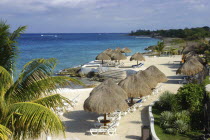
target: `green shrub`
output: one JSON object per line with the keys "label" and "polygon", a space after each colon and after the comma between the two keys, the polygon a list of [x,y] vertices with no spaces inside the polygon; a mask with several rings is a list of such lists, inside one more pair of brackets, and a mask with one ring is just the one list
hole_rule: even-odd
{"label": "green shrub", "polygon": [[160,120],[160,124],[163,128],[167,128],[172,127],[173,122],[175,118],[174,119],[174,114],[172,112],[168,111],[165,111],[161,113]]}
{"label": "green shrub", "polygon": [[176,114],[174,115],[176,120],[181,120],[185,122],[185,123],[189,123],[190,121],[190,115],[189,111],[184,110],[182,111],[174,113]]}
{"label": "green shrub", "polygon": [[175,94],[172,93],[168,91],[166,91],[159,97],[159,101],[155,103],[157,104],[156,105],[160,110],[165,111],[177,110],[175,109],[176,107],[176,99]]}
{"label": "green shrub", "polygon": [[207,77],[203,80],[202,84],[205,86],[209,84],[210,84],[210,78],[209,80],[210,76],[205,76]]}
{"label": "green shrub", "polygon": [[184,133],[188,131],[189,127],[189,125],[185,122],[182,120],[176,120],[174,123],[174,127],[177,131],[179,133]]}
{"label": "green shrub", "polygon": [[182,110],[188,110],[190,114],[190,125],[193,130],[197,130],[202,128],[203,126],[203,117],[204,101],[203,103],[204,97],[204,93],[205,91],[202,85],[196,84],[187,84],[185,85],[179,89],[177,94],[176,95],[177,101],[179,105]]}
{"label": "green shrub", "polygon": [[165,132],[169,134],[173,134],[173,135],[177,134],[177,130],[174,128],[168,128],[164,130],[166,131]]}
{"label": "green shrub", "polygon": [[176,98],[178,103],[182,109],[183,110],[189,110],[190,112],[191,114],[191,112],[200,111],[203,106],[203,99],[204,91],[205,91],[203,87],[203,86],[196,84],[187,84],[185,85],[179,89],[177,95],[176,93]]}

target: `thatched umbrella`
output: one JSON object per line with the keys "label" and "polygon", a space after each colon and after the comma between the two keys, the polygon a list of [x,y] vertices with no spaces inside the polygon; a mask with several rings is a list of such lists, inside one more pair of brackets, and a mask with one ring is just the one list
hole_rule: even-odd
{"label": "thatched umbrella", "polygon": [[196,49],[196,48],[193,44],[192,46],[188,46],[183,49],[182,54],[186,54],[192,51],[195,51]]}
{"label": "thatched umbrella", "polygon": [[114,50],[108,50],[110,51],[106,51],[106,54],[111,57],[112,54],[114,53],[118,53],[118,51]]}
{"label": "thatched umbrella", "polygon": [[112,60],[120,60],[118,61],[123,60],[127,59],[127,57],[121,53],[120,52],[116,52],[112,54],[111,57]]}
{"label": "thatched umbrella", "polygon": [[191,59],[196,59],[202,64],[204,64],[204,62],[202,58],[197,55],[195,56],[190,56],[186,58],[185,62],[190,60]]}
{"label": "thatched umbrella", "polygon": [[142,77],[142,79],[138,77],[138,76],[134,74],[135,75],[131,75],[124,79],[125,80],[120,81],[118,85],[123,88],[126,92],[129,98],[130,96],[131,100],[131,104],[133,104],[133,98],[136,97],[140,97],[145,96],[151,94],[151,89],[144,80]]}
{"label": "thatched umbrella", "polygon": [[138,52],[136,53],[135,54],[131,56],[130,61],[135,60],[137,61],[137,65],[138,65],[138,61],[145,61],[145,59],[141,53]]}
{"label": "thatched umbrella", "polygon": [[89,97],[86,99],[83,106],[85,111],[95,112],[99,114],[104,114],[104,125],[106,125],[106,113],[111,113],[117,110],[122,111],[123,111],[127,110],[128,106],[125,100],[127,97],[127,95],[123,89],[116,84],[110,79],[108,79],[92,90]]}
{"label": "thatched umbrella", "polygon": [[118,46],[115,50],[115,51],[120,52],[123,50],[119,47]]}
{"label": "thatched umbrella", "polygon": [[155,80],[159,83],[168,81],[168,80],[165,74],[159,70],[156,66],[153,65],[149,67],[144,71],[148,71],[146,70],[150,71],[151,76],[155,79],[153,80]]}
{"label": "thatched umbrella", "polygon": [[126,53],[131,53],[132,51],[128,48],[126,47],[122,49],[121,52],[121,53],[125,53],[126,56]]}
{"label": "thatched umbrella", "polygon": [[112,49],[109,48],[102,52],[103,53],[104,53],[108,55],[109,55],[110,52],[112,52]]}
{"label": "thatched umbrella", "polygon": [[102,60],[102,64],[103,64],[103,60],[111,60],[111,59],[107,54],[102,52],[102,53],[99,54],[96,58],[96,60]]}
{"label": "thatched umbrella", "polygon": [[192,56],[196,56],[198,55],[194,52],[196,51],[192,51],[188,52],[188,53],[184,55],[184,59],[188,59],[187,58]]}
{"label": "thatched umbrella", "polygon": [[154,77],[153,75],[152,77],[152,74],[150,70],[146,70],[142,71],[140,70],[141,71],[137,72],[136,76],[137,74],[138,78],[143,80],[150,88],[151,89],[155,88],[156,87],[158,83]]}
{"label": "thatched umbrella", "polygon": [[191,58],[191,59],[184,63],[176,72],[176,74],[183,74],[189,76],[195,75],[196,74],[202,71],[204,67],[197,59],[193,58]]}

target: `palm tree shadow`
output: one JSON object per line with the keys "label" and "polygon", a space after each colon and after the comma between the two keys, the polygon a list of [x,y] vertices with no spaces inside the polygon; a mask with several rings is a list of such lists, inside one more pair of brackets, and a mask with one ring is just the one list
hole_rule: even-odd
{"label": "palm tree shadow", "polygon": [[96,121],[96,119],[99,115],[95,113],[86,112],[82,110],[77,110],[79,111],[75,111],[69,112],[64,114],[64,117],[70,119],[66,121],[63,121],[64,124],[67,132],[78,133],[85,133],[89,130],[94,127],[94,121]]}

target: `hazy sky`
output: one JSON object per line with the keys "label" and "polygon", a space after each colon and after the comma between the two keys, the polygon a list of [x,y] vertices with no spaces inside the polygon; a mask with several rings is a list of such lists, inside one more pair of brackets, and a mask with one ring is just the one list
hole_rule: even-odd
{"label": "hazy sky", "polygon": [[16,28],[21,25],[27,25],[28,27],[27,32],[33,32],[37,33],[44,32],[64,32],[68,33],[107,32],[130,32],[131,30],[142,29],[162,29],[175,28],[196,27],[205,25],[210,26],[210,0],[0,0],[0,19],[6,20],[12,27],[12,29]]}

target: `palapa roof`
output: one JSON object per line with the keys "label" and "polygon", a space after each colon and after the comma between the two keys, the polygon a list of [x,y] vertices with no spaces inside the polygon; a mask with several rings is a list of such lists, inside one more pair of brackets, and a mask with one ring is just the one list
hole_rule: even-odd
{"label": "palapa roof", "polygon": [[126,47],[122,49],[121,52],[124,53],[131,53],[132,51],[128,48]]}
{"label": "palapa roof", "polygon": [[90,95],[85,101],[83,106],[85,111],[95,112],[99,114],[111,113],[112,112],[117,111],[115,110],[123,111],[127,110],[128,106],[125,100],[126,99],[128,98],[126,93],[121,87],[116,84],[110,79],[109,79],[105,81],[98,86],[94,88],[90,94]]}
{"label": "palapa roof", "polygon": [[193,56],[197,56],[196,52],[192,51],[188,52],[188,53],[184,55],[184,59],[188,59],[186,58]]}
{"label": "palapa roof", "polygon": [[145,79],[141,79],[136,75],[129,75],[131,76],[127,76],[124,80],[120,81],[118,85],[123,88],[126,92],[128,96],[128,97],[132,98],[133,97],[138,97],[145,96],[151,94],[151,89],[144,80]]}
{"label": "palapa roof", "polygon": [[135,60],[141,61],[145,61],[145,59],[141,53],[138,52],[136,53],[130,57],[130,61]]}
{"label": "palapa roof", "polygon": [[107,49],[101,53],[104,53],[108,55],[108,54],[113,50],[109,48]]}
{"label": "palapa roof", "polygon": [[202,71],[204,67],[196,58],[191,58],[191,59],[185,62],[176,72],[176,74],[183,74],[189,76],[194,75]]}
{"label": "palapa roof", "polygon": [[138,71],[136,75],[138,76],[138,78],[143,80],[151,89],[156,87],[158,83],[155,78],[154,78],[149,70],[147,70],[141,71],[140,69],[139,73]]}
{"label": "palapa roof", "polygon": [[115,51],[120,52],[123,50],[119,47],[118,46],[115,50]]}
{"label": "palapa roof", "polygon": [[156,66],[153,65],[149,67],[144,71],[148,71],[146,70],[150,71],[151,76],[154,77],[155,80],[159,83],[168,81],[168,80],[165,74],[159,70]]}
{"label": "palapa roof", "polygon": [[127,59],[127,57],[121,53],[120,52],[116,52],[112,54],[111,57],[112,60],[123,60]]}
{"label": "palapa roof", "polygon": [[96,58],[96,60],[111,60],[111,59],[107,54],[102,52],[102,53],[99,54]]}
{"label": "palapa roof", "polygon": [[185,48],[184,49],[182,52],[182,54],[186,54],[192,51],[195,51],[196,49],[196,47],[192,45],[193,46],[189,46]]}
{"label": "palapa roof", "polygon": [[202,65],[204,63],[203,59],[197,55],[195,56],[191,56],[187,57],[185,61],[189,61],[191,59],[197,59]]}
{"label": "palapa roof", "polygon": [[118,53],[118,51],[114,50],[110,50],[106,52],[107,55],[111,57],[112,54],[114,53]]}

